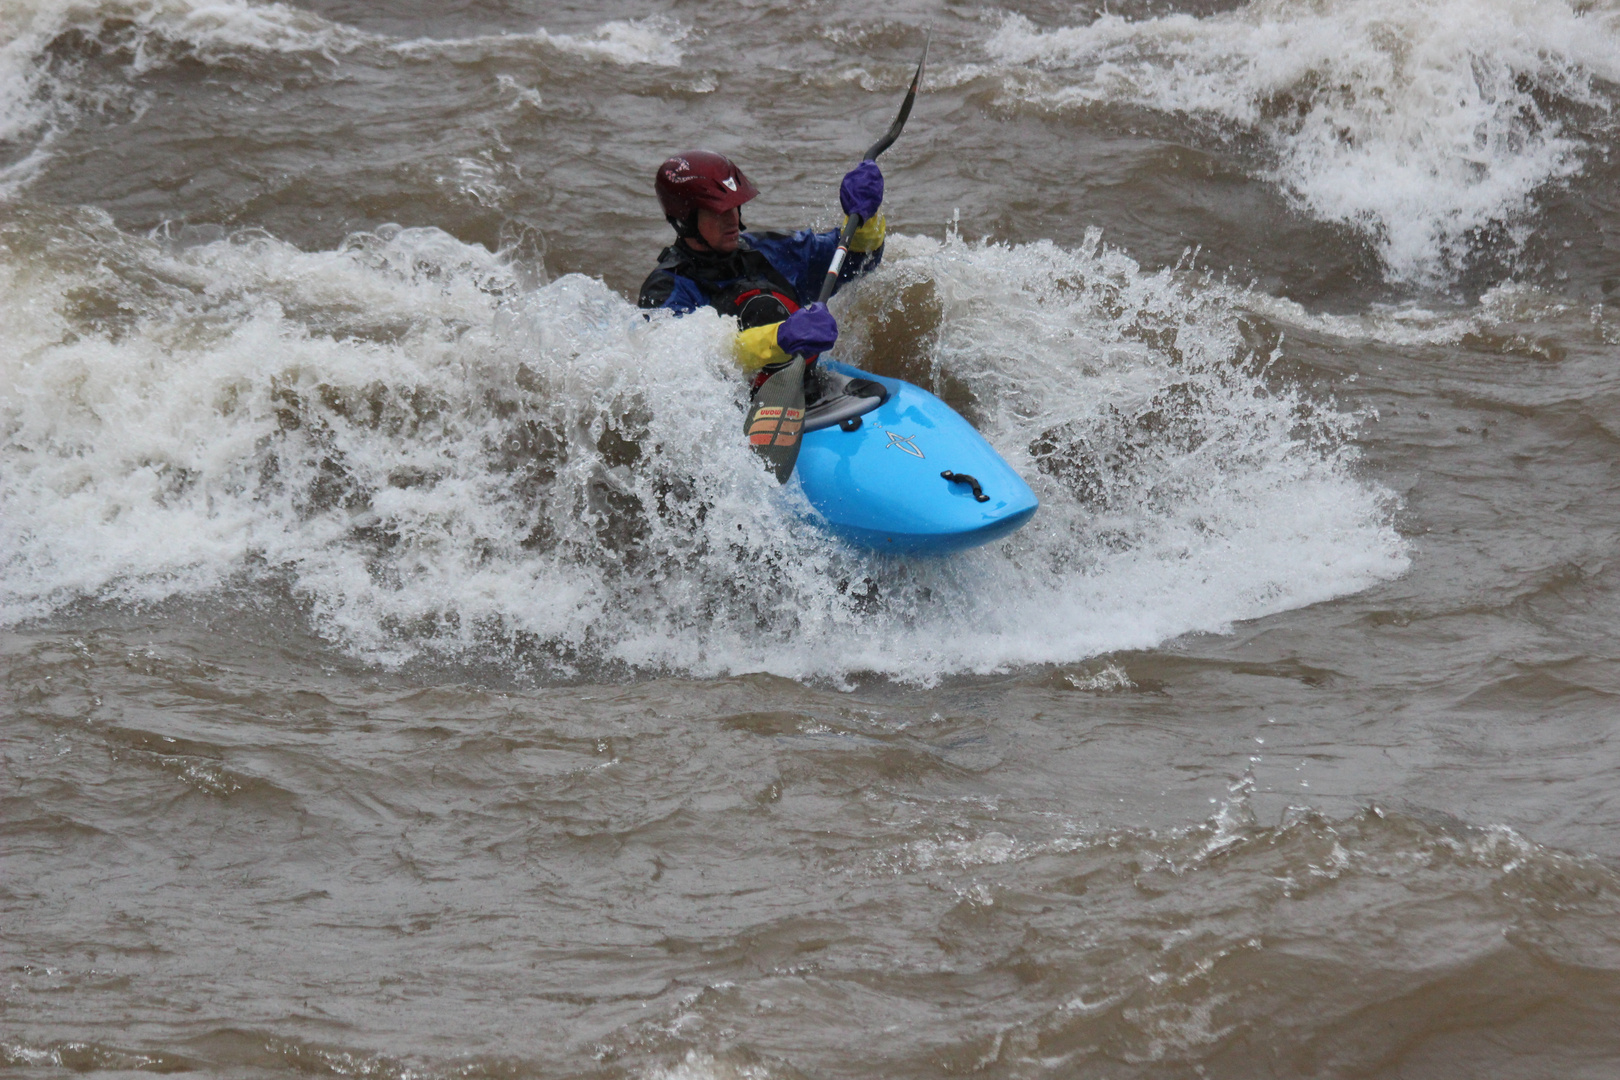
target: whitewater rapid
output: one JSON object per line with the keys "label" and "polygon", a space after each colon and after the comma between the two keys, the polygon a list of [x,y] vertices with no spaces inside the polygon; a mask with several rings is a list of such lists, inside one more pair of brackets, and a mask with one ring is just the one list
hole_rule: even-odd
{"label": "whitewater rapid", "polygon": [[1620,69],[1620,9],[1609,3],[1570,3],[1541,0],[1326,0],[1258,0],[1225,13],[1136,19],[1105,13],[1084,24],[1041,29],[1020,14],[1005,17],[986,45],[1008,100],[1061,110],[1131,105],[1204,124],[1219,143],[1257,142],[1254,172],[1283,191],[1305,214],[1357,230],[1374,245],[1393,281],[1442,285],[1490,245],[1524,246],[1537,199],[1547,188],[1580,174],[1589,155],[1608,159],[1603,133],[1610,130]]}
{"label": "whitewater rapid", "polygon": [[[1274,377],[1243,332],[1243,292],[1171,270],[1148,273],[1095,237],[1081,250],[896,236],[883,272],[839,300],[847,360],[898,372],[953,394],[1044,503],[1035,523],[1007,542],[956,559],[906,562],[841,546],[815,527],[796,487],[772,484],[736,438],[742,388],[726,354],[730,324],[711,313],[649,319],[599,282],[574,274],[528,289],[510,259],[427,228],[353,234],[336,251],[302,252],[262,232],[138,237],[87,211],[26,216],[8,227],[3,302],[17,347],[5,359],[0,496],[11,511],[0,529],[0,614],[17,624],[84,600],[146,604],[231,590],[284,589],[323,633],[359,655],[392,666],[423,656],[499,655],[543,678],[611,666],[708,674],[752,670],[837,680],[863,670],[915,682],[1137,647],[1355,591],[1401,572],[1408,560],[1388,492],[1358,475],[1354,437],[1361,420]],[[888,341],[883,328],[900,317],[931,322]]]}

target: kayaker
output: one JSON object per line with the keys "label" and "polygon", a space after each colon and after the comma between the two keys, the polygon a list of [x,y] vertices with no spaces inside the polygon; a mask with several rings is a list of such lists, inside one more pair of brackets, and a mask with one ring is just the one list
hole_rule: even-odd
{"label": "kayaker", "polygon": [[[759,192],[738,167],[723,154],[697,150],[666,159],[657,172],[654,186],[667,219],[676,231],[677,241],[660,253],[658,264],[640,289],[640,308],[668,308],[682,315],[704,305],[739,320],[735,355],[758,385],[775,366],[786,363],[794,353],[813,357],[834,346],[838,326],[824,304],[814,302],[838,245],[839,230],[818,233],[806,228],[790,234],[745,231],[740,208]],[[863,161],[842,178],[839,201],[845,213],[859,215],[863,222],[850,239],[849,254],[838,276],[839,285],[879,265],[886,229],[882,213],[883,178],[875,161]]]}

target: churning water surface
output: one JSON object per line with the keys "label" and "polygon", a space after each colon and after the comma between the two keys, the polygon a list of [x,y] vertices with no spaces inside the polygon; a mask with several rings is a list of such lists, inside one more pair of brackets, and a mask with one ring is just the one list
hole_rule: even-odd
{"label": "churning water surface", "polygon": [[[1620,7],[1608,0],[1272,0],[1117,4],[653,4],[0,0],[0,1070],[31,1078],[97,1071],[403,1077],[1611,1077],[1620,1074],[1620,804],[1618,790],[1620,293]],[[836,180],[894,115],[928,27],[934,36],[924,96],[884,165],[891,237],[882,268],[835,300],[842,360],[930,387],[970,418],[1042,498],[1035,522],[1003,543],[944,560],[900,560],[846,548],[809,525],[801,496],[767,477],[738,438],[743,390],[716,315],[645,319],[630,300],[667,236],[649,181],[668,153],[703,145],[734,155],[764,192],[746,211],[756,228],[836,225]]]}

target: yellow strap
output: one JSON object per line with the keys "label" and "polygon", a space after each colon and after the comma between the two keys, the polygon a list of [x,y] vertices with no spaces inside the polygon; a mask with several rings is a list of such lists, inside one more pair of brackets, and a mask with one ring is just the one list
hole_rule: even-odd
{"label": "yellow strap", "polygon": [[849,245],[849,251],[859,253],[868,253],[884,246],[886,232],[885,216],[881,210],[875,217],[866,221],[853,233]]}
{"label": "yellow strap", "polygon": [[781,324],[777,322],[741,331],[735,337],[735,356],[745,371],[754,372],[770,364],[784,362],[791,358],[777,344],[777,331]]}

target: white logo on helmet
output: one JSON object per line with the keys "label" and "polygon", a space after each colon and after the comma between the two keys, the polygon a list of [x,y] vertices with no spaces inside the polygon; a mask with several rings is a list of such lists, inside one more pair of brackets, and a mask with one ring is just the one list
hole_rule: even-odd
{"label": "white logo on helmet", "polygon": [[734,178],[728,177],[721,181],[722,185],[727,189],[731,191],[737,191],[737,184]]}

